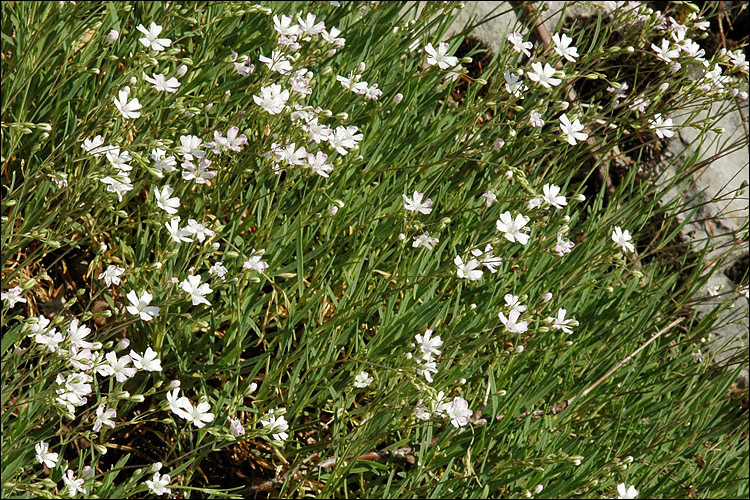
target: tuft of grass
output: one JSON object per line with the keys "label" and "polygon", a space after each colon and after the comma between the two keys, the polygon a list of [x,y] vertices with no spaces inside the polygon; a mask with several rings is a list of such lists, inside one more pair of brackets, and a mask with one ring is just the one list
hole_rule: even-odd
{"label": "tuft of grass", "polygon": [[[741,362],[720,368],[698,352],[728,302],[699,318],[692,305],[723,257],[685,251],[677,216],[692,211],[690,200],[666,199],[703,165],[693,158],[674,159],[672,176],[646,176],[640,167],[664,145],[650,125],[656,114],[698,113],[747,83],[747,71],[736,70],[725,53],[712,56],[708,68],[724,68],[723,88],[702,89],[701,63],[682,54],[677,72],[656,57],[650,46],[668,36],[658,14],[622,4],[611,22],[569,28],[580,57],[572,63],[538,42],[529,60],[505,44],[497,55],[464,48],[457,75],[427,64],[424,46],[438,44],[462,6],[455,2],[408,6],[394,2],[295,2],[113,3],[3,2],[2,7],[2,290],[20,286],[26,303],[2,306],[2,496],[58,498],[72,492],[64,477],[70,471],[83,480],[84,496],[124,498],[149,496],[158,461],[176,497],[318,496],[323,497],[526,497],[540,484],[545,497],[613,497],[618,483],[635,484],[641,497],[748,497],[747,393],[732,386]],[[206,152],[216,176],[203,184],[181,177],[181,135],[213,143],[233,126],[248,139],[237,151]],[[273,83],[290,90],[292,74],[280,75],[259,60],[276,50],[293,57],[291,65],[311,71],[310,95],[293,94],[279,115],[265,112],[253,98]],[[311,14],[347,41],[335,51],[317,34],[293,51],[279,43],[272,16]],[[86,153],[81,143],[96,136],[130,154],[132,189],[117,197],[101,179],[117,173],[106,157]],[[104,353],[141,354],[154,349],[161,367],[121,381],[96,370]],[[355,148],[313,143],[293,111],[313,113],[330,128],[354,126],[363,137]],[[330,178],[274,159],[274,148],[292,144],[329,155]],[[457,276],[456,257],[468,262],[489,243],[502,262],[475,282]],[[191,423],[167,404],[175,381],[193,406],[204,400],[214,418],[201,427]],[[205,225],[214,235],[176,244],[165,225],[176,216]],[[505,211],[529,217],[527,245],[508,240],[495,224]],[[431,378],[419,373],[419,338],[428,329],[442,340]],[[150,292],[160,314],[148,322],[128,311],[128,292]],[[562,84],[546,89],[527,78],[534,62],[558,64]],[[126,84],[143,106],[140,118],[124,119],[112,103]],[[376,102],[344,89],[336,77],[354,74],[380,88]],[[60,399],[80,372],[91,377],[85,401],[72,407]],[[559,130],[561,113],[582,123],[589,138],[570,146]],[[207,304],[194,305],[181,284],[192,274],[211,286]],[[509,332],[497,314],[512,315],[507,294],[518,296],[527,330]],[[559,186],[567,204],[561,209],[526,205],[543,194],[545,185]],[[172,45],[159,53],[138,42],[153,21]],[[63,337],[57,350],[41,345],[36,334],[44,316]],[[68,330],[74,319],[90,328],[91,352],[76,348]],[[180,202],[175,216],[158,207],[154,190],[169,185]],[[180,75],[177,93],[157,92],[143,77]],[[431,213],[407,212],[403,197],[417,191],[432,201]],[[177,158],[176,172],[160,173],[150,155],[156,147]],[[92,431],[99,405],[116,410],[115,426]],[[527,87],[518,98],[507,91],[503,72],[520,72]],[[43,440],[59,457],[52,469],[38,462],[34,447]],[[635,251],[625,251],[611,239],[615,226],[631,232]],[[119,285],[108,286],[99,276],[112,264],[125,270]],[[471,415],[452,425],[457,398],[467,403]],[[432,250],[411,245],[424,232],[438,239]],[[678,12],[691,37],[703,36],[685,11]],[[553,252],[559,237],[575,244],[568,255]],[[617,106],[607,87],[630,85]],[[562,308],[572,333],[552,327]],[[527,40],[535,20],[526,18],[516,29]],[[447,41],[452,55],[472,27]],[[731,249],[747,248],[747,223]],[[219,261],[228,269],[224,280],[208,272]],[[234,69],[246,59],[255,71],[244,77]],[[269,425],[269,411],[289,424],[285,440],[283,424]],[[232,435],[229,418],[239,420],[245,434]],[[354,384],[362,371],[373,378],[364,388]],[[533,110],[547,122],[540,128],[529,123]],[[708,130],[708,122],[688,120],[685,125]],[[498,200],[488,206],[482,198],[489,190]]]}

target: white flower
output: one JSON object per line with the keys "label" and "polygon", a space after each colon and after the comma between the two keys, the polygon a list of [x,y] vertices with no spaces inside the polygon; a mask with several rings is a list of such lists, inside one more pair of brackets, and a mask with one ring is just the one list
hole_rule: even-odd
{"label": "white flower", "polygon": [[75,471],[68,469],[62,479],[67,489],[68,496],[74,497],[79,491],[85,495],[87,494],[87,490],[84,486],[84,478],[75,478]]}
{"label": "white flower", "polygon": [[502,265],[502,258],[494,256],[493,252],[493,248],[491,244],[487,244],[483,251],[477,248],[471,250],[472,255],[473,255],[479,259],[480,264],[484,266],[493,274],[497,272],[496,266]]}
{"label": "white flower", "polygon": [[568,253],[570,253],[575,244],[571,241],[564,239],[562,233],[558,231],[557,235],[557,239],[556,244],[553,250],[558,256],[562,256]]}
{"label": "white flower", "polygon": [[282,14],[280,19],[278,15],[274,15],[272,19],[273,19],[274,28],[280,35],[288,37],[297,36],[301,34],[301,30],[300,26],[291,24],[293,20],[293,18]]}
{"label": "white flower", "polygon": [[59,343],[63,342],[64,338],[62,334],[55,329],[50,330],[42,332],[36,334],[34,338],[37,343],[47,346],[50,352],[59,352]]}
{"label": "white flower", "polygon": [[458,277],[467,279],[473,281],[481,280],[483,273],[481,269],[476,269],[480,266],[480,262],[474,258],[471,259],[467,262],[465,264],[459,255],[454,258],[454,263],[457,267],[457,273]]}
{"label": "white flower", "polygon": [[111,428],[115,428],[115,423],[112,419],[116,417],[116,409],[106,409],[106,405],[100,404],[97,408],[96,413],[96,417],[93,429],[94,432],[100,432],[102,425],[106,425]]}
{"label": "white flower", "polygon": [[203,224],[199,223],[194,219],[188,219],[188,225],[182,230],[187,234],[193,235],[202,243],[207,237],[211,237],[215,235],[215,233],[213,230],[209,229]]}
{"label": "white flower", "polygon": [[358,146],[358,142],[363,139],[363,135],[358,133],[358,127],[352,126],[342,127],[344,126],[338,126],[328,140],[330,146],[336,150],[340,155],[346,155],[349,149],[353,149]]}
{"label": "white flower", "polygon": [[518,321],[519,317],[521,313],[518,309],[512,309],[507,317],[501,312],[498,313],[498,317],[505,326],[505,330],[511,333],[523,333],[527,331],[528,327],[528,321]]}
{"label": "white flower", "polygon": [[117,194],[120,202],[125,193],[133,189],[129,176],[125,173],[120,173],[114,177],[107,176],[99,180],[107,186],[106,190],[109,192],[113,192]]}
{"label": "white flower", "polygon": [[576,140],[582,141],[588,139],[588,133],[581,132],[584,128],[584,127],[577,118],[572,123],[564,112],[560,117],[560,127],[566,139],[570,145],[576,145]]}
{"label": "white flower", "polygon": [[214,131],[214,139],[219,146],[232,151],[239,152],[242,150],[242,146],[247,143],[247,136],[244,134],[239,134],[239,128],[235,126],[229,128],[226,137],[223,137],[219,131]]}
{"label": "white flower", "polygon": [[439,68],[445,70],[455,66],[458,64],[458,58],[454,56],[446,56],[450,46],[444,42],[440,42],[437,49],[434,48],[431,43],[427,44],[424,49],[428,56],[426,61],[428,66],[436,65],[437,64]]}
{"label": "white flower", "polygon": [[159,307],[149,305],[154,296],[144,290],[139,297],[135,290],[129,292],[126,296],[132,305],[126,307],[127,311],[134,315],[139,315],[142,320],[149,321],[159,315]]}
{"label": "white flower", "polygon": [[157,357],[157,353],[148,347],[145,352],[141,355],[134,351],[130,350],[130,357],[134,365],[138,370],[153,371],[162,371],[161,360]]}
{"label": "white flower", "polygon": [[415,338],[423,355],[426,357],[439,355],[442,352],[438,349],[443,343],[440,336],[432,337],[433,330],[427,329],[423,335],[417,334],[416,333]]}
{"label": "white flower", "polygon": [[227,418],[230,424],[230,433],[235,437],[246,434],[244,427],[239,419],[234,419],[228,416]]}
{"label": "white flower", "polygon": [[198,136],[190,135],[182,135],[180,138],[180,146],[177,151],[180,154],[187,160],[193,160],[194,157],[200,158],[204,158],[206,154],[202,148],[203,142]]}
{"label": "white flower", "polygon": [[211,306],[211,303],[204,297],[213,291],[206,282],[202,284],[200,275],[190,275],[185,280],[180,283],[180,288],[188,294],[192,301],[192,305],[197,305],[201,303]]}
{"label": "white flower", "polygon": [[172,43],[170,39],[162,38],[158,38],[163,29],[162,26],[157,25],[152,21],[148,30],[141,24],[140,24],[135,28],[146,36],[138,40],[146,47],[149,47],[153,50],[158,52],[162,51]]}
{"label": "white flower", "polygon": [[436,363],[431,357],[425,357],[421,359],[416,359],[417,365],[417,371],[416,369],[418,375],[423,375],[427,381],[432,384],[433,380],[432,374],[438,371]]}
{"label": "white flower", "polygon": [[154,193],[157,205],[157,206],[171,215],[175,214],[180,205],[180,199],[177,197],[171,197],[174,191],[169,185],[165,185],[160,192],[157,186],[154,189]]}
{"label": "white flower", "polygon": [[545,184],[543,187],[542,201],[546,204],[553,206],[558,209],[562,209],[567,203],[565,196],[560,195],[561,188],[558,186],[550,184]]}
{"label": "white flower", "polygon": [[300,28],[303,33],[310,35],[316,35],[321,33],[325,30],[325,26],[324,22],[315,23],[316,19],[315,15],[311,13],[307,13],[307,17],[303,20],[298,14],[297,19]]}
{"label": "white flower", "polygon": [[482,200],[485,205],[485,206],[490,207],[493,203],[497,202],[497,198],[495,194],[491,191],[486,191],[488,192],[483,193],[481,197]]}
{"label": "white flower", "polygon": [[505,87],[508,92],[515,97],[524,99],[523,92],[529,89],[517,75],[513,74],[506,70],[503,74],[506,82]]}
{"label": "white flower", "polygon": [[129,95],[129,89],[123,89],[118,92],[118,97],[114,98],[114,103],[121,116],[126,119],[133,119],[141,116],[141,112],[139,111],[142,107],[137,98],[128,101]]}
{"label": "white flower", "polygon": [[127,355],[122,356],[118,359],[114,351],[110,351],[104,356],[108,364],[103,366],[100,372],[110,376],[114,375],[117,382],[124,382],[128,379],[133,377],[137,372],[136,368],[128,366],[131,362],[131,357]]}
{"label": "white flower", "polygon": [[656,113],[653,120],[649,119],[650,128],[654,129],[656,135],[660,138],[670,138],[674,136],[674,131],[670,128],[673,127],[673,122],[671,118],[663,119],[661,113]]}
{"label": "white flower", "polygon": [[132,166],[127,163],[133,159],[128,152],[124,151],[120,152],[120,148],[117,146],[107,146],[106,158],[112,165],[112,166],[124,172],[128,172],[132,170]]}
{"label": "white flower", "polygon": [[101,135],[97,135],[92,139],[88,138],[84,139],[83,143],[81,147],[84,151],[96,157],[100,156],[105,153],[111,146],[103,146],[104,140]]}
{"label": "white flower", "polygon": [[83,325],[79,325],[79,320],[75,317],[71,322],[67,331],[69,338],[69,340],[73,346],[83,349],[90,349],[93,347],[93,343],[83,340],[91,333],[91,329]]}
{"label": "white flower", "polygon": [[159,472],[155,472],[152,480],[146,480],[145,482],[151,492],[159,496],[165,493],[170,494],[172,489],[165,487],[170,483],[171,479],[170,475],[166,474],[162,475]]}
{"label": "white flower", "polygon": [[344,47],[345,43],[345,39],[337,36],[341,34],[341,32],[337,27],[333,27],[328,31],[324,30],[321,32],[321,36],[327,43],[332,44],[338,48]]}
{"label": "white flower", "polygon": [[191,161],[187,160],[181,164],[183,169],[182,176],[184,180],[194,180],[198,184],[210,184],[210,179],[216,176],[216,171],[209,171],[208,168],[213,162],[205,158],[201,158],[197,166]]}
{"label": "white flower", "polygon": [[513,50],[519,53],[522,53],[528,57],[531,55],[529,49],[533,48],[532,41],[524,42],[521,33],[515,32],[508,35],[507,39],[513,46]]}
{"label": "white flower", "polygon": [[503,232],[506,239],[512,242],[518,242],[524,245],[528,244],[529,236],[522,232],[524,228],[529,221],[530,220],[519,213],[514,219],[509,211],[507,211],[500,215],[500,219],[496,221],[496,226],[497,230]]}
{"label": "white flower", "polygon": [[354,386],[357,388],[362,388],[366,387],[374,381],[373,377],[369,375],[366,371],[362,371],[356,375],[354,381]]}
{"label": "white flower", "polygon": [[409,198],[406,194],[401,194],[404,201],[404,208],[408,211],[417,211],[423,214],[430,214],[432,210],[431,207],[433,203],[431,199],[427,199],[426,201],[422,202],[425,193],[421,193],[414,191],[413,198]]}
{"label": "white flower", "polygon": [[305,127],[308,134],[309,140],[314,142],[319,145],[321,141],[328,141],[333,132],[331,128],[325,125],[318,123],[318,118],[316,117],[306,122]]}
{"label": "white flower", "polygon": [[468,424],[469,420],[473,413],[468,406],[468,402],[460,396],[456,396],[450,403],[443,404],[441,408],[445,411],[446,417],[450,419],[452,425],[457,428],[462,427]]}
{"label": "white flower", "polygon": [[208,271],[210,275],[215,275],[223,281],[225,280],[225,276],[229,270],[224,266],[222,262],[216,262]]}
{"label": "white flower", "polygon": [[632,238],[628,230],[623,231],[620,227],[616,226],[613,231],[611,237],[614,242],[621,247],[623,251],[629,252],[633,252],[635,249],[631,242]]}
{"label": "white flower", "polygon": [[275,50],[273,50],[270,58],[260,55],[259,60],[267,65],[270,70],[284,75],[290,73],[293,69],[289,60],[283,53]]}
{"label": "white flower", "polygon": [[184,418],[193,424],[196,428],[204,428],[206,424],[214,421],[215,415],[209,412],[211,408],[209,403],[205,401],[201,401],[198,405],[193,406],[187,398],[183,397],[179,401],[183,407],[185,413]]}
{"label": "white flower", "polygon": [[179,397],[178,395],[180,390],[179,385],[167,393],[167,399],[170,410],[178,416],[184,419],[188,419],[189,417],[188,409],[192,408],[192,405],[186,397]]}
{"label": "white flower", "polygon": [[618,499],[628,499],[628,500],[637,498],[638,494],[638,490],[632,485],[626,487],[626,483],[621,483],[617,485],[618,496],[619,494]]}
{"label": "white flower", "polygon": [[307,156],[307,160],[308,164],[313,171],[317,174],[323,177],[329,177],[329,174],[334,168],[332,163],[326,163],[329,156],[319,150],[315,155],[308,153]]}
{"label": "white flower", "polygon": [[36,456],[36,460],[41,464],[43,464],[49,468],[56,466],[58,462],[58,453],[50,452],[48,442],[42,441],[35,445]]}
{"label": "white flower", "polygon": [[542,128],[545,123],[545,122],[541,117],[541,113],[540,113],[535,110],[531,110],[530,115],[530,123],[532,127],[540,128],[541,126]]}
{"label": "white flower", "polygon": [[555,73],[555,69],[548,63],[545,63],[544,68],[540,62],[536,62],[531,65],[533,71],[527,73],[528,78],[533,81],[538,82],[545,88],[551,88],[551,86],[556,86],[563,82],[562,80],[554,77]]}
{"label": "white flower", "polygon": [[165,91],[171,93],[176,93],[180,83],[175,77],[172,77],[167,80],[164,74],[152,74],[152,78],[147,77],[149,76],[144,76],[144,78],[147,82],[152,83],[155,90],[160,92]]}
{"label": "white flower", "polygon": [[269,266],[268,263],[261,260],[265,250],[262,249],[257,251],[253,247],[253,249],[249,258],[247,261],[243,262],[243,268],[253,270],[259,273],[263,273]]}
{"label": "white flower", "polygon": [[553,35],[552,39],[555,44],[555,52],[569,61],[574,62],[579,55],[575,46],[570,46],[572,39],[563,33],[562,36],[558,34]]}
{"label": "white flower", "polygon": [[118,31],[113,29],[109,31],[105,40],[109,43],[114,43],[119,37],[119,33]]}
{"label": "white flower", "polygon": [[506,303],[512,309],[516,310],[521,313],[527,310],[527,306],[520,303],[520,299],[518,296],[511,294],[507,294],[503,297]]}
{"label": "white flower", "polygon": [[675,47],[670,49],[670,44],[668,40],[662,38],[661,47],[651,43],[651,47],[654,51],[659,59],[670,64],[674,58],[675,59],[679,57],[679,48]]}
{"label": "white flower", "polygon": [[253,95],[254,102],[270,114],[274,115],[282,112],[289,98],[290,94],[289,90],[282,90],[280,84],[273,84],[269,86],[261,88],[261,97]]}
{"label": "white flower", "polygon": [[18,302],[25,303],[28,301],[20,295],[23,293],[23,289],[19,286],[15,286],[15,287],[8,289],[7,292],[2,292],[0,295],[1,300],[8,302],[9,308],[12,309]]}
{"label": "white flower", "polygon": [[176,217],[165,223],[165,226],[168,230],[171,240],[177,243],[193,241],[191,233],[188,228],[178,228],[181,217]]}
{"label": "white flower", "polygon": [[273,440],[285,442],[288,438],[288,434],[286,431],[290,428],[284,416],[276,416],[275,412],[282,409],[276,410],[270,409],[260,421],[262,425],[267,432],[272,435]]}
{"label": "white flower", "polygon": [[565,309],[560,308],[556,318],[552,317],[546,318],[546,322],[551,323],[551,329],[559,329],[568,334],[572,334],[573,332],[569,326],[572,326],[576,320],[570,319],[565,319],[566,311]]}
{"label": "white flower", "polygon": [[418,248],[419,246],[423,246],[429,250],[433,250],[433,246],[439,242],[439,239],[430,236],[429,232],[425,232],[418,236],[414,236],[414,240],[412,244],[413,248]]}
{"label": "white flower", "polygon": [[160,173],[165,172],[169,173],[175,170],[176,160],[174,156],[166,156],[166,151],[159,148],[156,148],[151,150],[151,157],[154,162],[154,168],[160,172]]}

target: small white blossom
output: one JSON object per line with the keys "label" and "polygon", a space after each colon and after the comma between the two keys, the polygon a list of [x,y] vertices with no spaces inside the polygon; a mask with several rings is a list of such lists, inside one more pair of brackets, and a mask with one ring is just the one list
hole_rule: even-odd
{"label": "small white blossom", "polygon": [[373,377],[369,375],[366,371],[361,371],[355,376],[354,383],[355,388],[362,388],[366,387],[374,381]]}

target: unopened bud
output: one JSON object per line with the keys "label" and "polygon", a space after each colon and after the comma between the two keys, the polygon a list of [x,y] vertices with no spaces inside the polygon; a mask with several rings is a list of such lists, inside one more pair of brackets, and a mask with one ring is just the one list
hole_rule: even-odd
{"label": "unopened bud", "polygon": [[105,40],[109,43],[114,43],[119,37],[119,32],[115,30],[110,30]]}
{"label": "unopened bud", "polygon": [[395,104],[399,104],[403,99],[403,95],[401,93],[397,93],[394,97],[393,100]]}

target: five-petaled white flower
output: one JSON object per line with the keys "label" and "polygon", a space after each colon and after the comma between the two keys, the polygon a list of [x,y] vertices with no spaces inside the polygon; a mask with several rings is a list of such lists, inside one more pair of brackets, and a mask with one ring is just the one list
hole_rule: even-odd
{"label": "five-petaled white flower", "polygon": [[371,376],[365,371],[361,371],[355,376],[354,383],[355,388],[363,388],[368,386],[375,379]]}
{"label": "five-petaled white flower", "polygon": [[198,241],[202,243],[207,237],[211,237],[215,235],[214,231],[208,228],[203,224],[199,223],[194,219],[188,219],[188,225],[184,229],[185,232],[189,234],[194,235]]}
{"label": "five-petaled white flower", "polygon": [[127,355],[121,356],[118,360],[116,353],[113,351],[109,351],[105,356],[107,364],[100,368],[100,373],[111,376],[113,375],[117,382],[123,382],[132,377],[137,373],[137,369],[134,367],[128,366],[131,362],[131,357]]}
{"label": "five-petaled white flower", "polygon": [[561,188],[558,186],[550,184],[545,184],[543,187],[543,194],[541,198],[544,203],[553,206],[558,209],[562,209],[567,203],[565,196],[560,195]]}
{"label": "five-petaled white flower", "polygon": [[558,256],[562,256],[570,252],[575,245],[572,241],[564,239],[562,232],[557,232],[557,237],[556,244],[553,250]]}
{"label": "five-petaled white flower", "polygon": [[551,323],[551,329],[559,329],[568,334],[572,334],[573,332],[569,326],[572,326],[576,320],[570,319],[565,319],[566,313],[565,309],[560,308],[558,311],[557,317],[550,317],[546,318],[546,322]]}
{"label": "five-petaled white flower", "polygon": [[41,464],[43,464],[49,468],[56,466],[58,462],[58,453],[50,452],[49,449],[49,445],[46,441],[42,441],[35,445],[36,456],[36,460]]}
{"label": "five-petaled white flower", "polygon": [[432,210],[431,206],[433,204],[432,200],[428,198],[423,203],[424,193],[418,193],[420,192],[414,191],[413,198],[409,198],[406,194],[401,194],[404,201],[404,208],[408,211],[417,211],[423,214],[430,214]]}
{"label": "five-petaled white flower", "polygon": [[635,249],[631,242],[632,238],[628,230],[623,231],[619,226],[616,226],[613,231],[611,237],[614,242],[621,247],[623,251],[629,252],[633,252]]}
{"label": "five-petaled white flower", "polygon": [[626,483],[621,483],[617,485],[618,499],[624,499],[631,500],[637,498],[638,494],[638,490],[636,489],[634,485],[627,486]]}
{"label": "five-petaled white flower", "polygon": [[651,43],[651,48],[655,52],[657,57],[664,62],[671,63],[673,59],[675,59],[679,57],[680,52],[678,47],[670,48],[670,43],[667,39],[662,39],[661,47]]}
{"label": "five-petaled white flower", "polygon": [[445,403],[440,406],[453,426],[457,428],[462,427],[468,424],[469,420],[473,413],[471,409],[469,409],[467,401],[460,396],[456,396],[450,403]]}
{"label": "five-petaled white flower", "polygon": [[261,88],[261,96],[252,95],[255,103],[263,108],[267,113],[274,115],[282,112],[289,98],[290,94],[289,90],[282,90],[280,84],[273,84],[269,86]]}
{"label": "five-petaled white flower", "polygon": [[127,172],[132,171],[132,166],[128,164],[132,159],[131,155],[126,150],[121,152],[119,146],[108,146],[105,156],[112,166],[122,171]]}
{"label": "five-petaled white flower", "polygon": [[160,173],[165,172],[169,173],[175,170],[176,160],[174,156],[166,156],[166,151],[159,148],[156,148],[151,150],[151,157],[154,162],[154,168]]}
{"label": "five-petaled white flower", "polygon": [[128,101],[130,93],[129,88],[124,88],[118,92],[118,97],[114,98],[114,103],[118,111],[119,111],[123,118],[128,119],[133,119],[141,116],[141,112],[139,111],[142,107],[137,98]]}
{"label": "five-petaled white flower", "polygon": [[152,21],[148,30],[141,24],[140,24],[135,28],[146,36],[138,40],[146,47],[149,47],[153,50],[158,52],[162,51],[172,43],[170,39],[162,38],[158,38],[163,28]]}
{"label": "five-petaled white flower", "polygon": [[180,146],[177,151],[179,154],[183,155],[185,160],[193,160],[194,158],[204,158],[206,154],[202,148],[203,142],[200,137],[192,135],[182,135],[180,138]]}
{"label": "five-petaled white flower", "polygon": [[184,242],[188,242],[192,241],[192,233],[189,228],[185,227],[181,228],[178,227],[181,219],[180,217],[176,217],[165,223],[165,227],[167,228],[171,238],[173,242],[179,243]]}
{"label": "five-petaled white flower", "polygon": [[417,334],[416,333],[415,338],[422,353],[425,358],[439,355],[441,352],[438,347],[442,346],[443,342],[440,336],[432,336],[433,330],[427,329],[423,335]]}
{"label": "five-petaled white flower", "polygon": [[528,321],[518,321],[519,317],[521,313],[519,310],[514,308],[509,313],[508,318],[501,312],[498,313],[498,317],[504,325],[506,331],[513,333],[523,333],[527,331],[528,327]]}
{"label": "five-petaled white flower", "polygon": [[467,279],[473,281],[481,280],[483,273],[482,269],[476,269],[480,266],[480,262],[476,258],[472,258],[467,262],[465,264],[459,255],[454,258],[454,263],[457,267],[457,273],[458,277]]}
{"label": "five-petaled white flower", "polygon": [[257,251],[253,248],[250,256],[248,260],[243,263],[243,268],[253,270],[259,273],[263,273],[270,265],[266,262],[262,261],[262,257],[265,251],[262,249]]}
{"label": "five-petaled white flower", "polygon": [[15,287],[8,289],[7,292],[3,292],[0,294],[1,300],[8,302],[9,308],[13,308],[17,302],[25,303],[28,301],[20,295],[23,293],[23,289],[19,286],[15,286]]}
{"label": "five-petaled white flower", "polygon": [[552,86],[556,86],[563,82],[562,80],[554,77],[555,73],[555,69],[548,63],[545,63],[544,68],[540,62],[536,62],[531,65],[533,71],[527,73],[528,78],[533,81],[537,82],[545,88],[551,88]]}
{"label": "five-petaled white flower", "polygon": [[134,188],[127,173],[121,172],[114,176],[115,177],[108,176],[101,178],[100,181],[106,185],[106,190],[109,192],[113,192],[117,194],[119,201],[122,201],[123,195]]}
{"label": "five-petaled white flower", "polygon": [[507,305],[513,309],[517,310],[520,314],[527,310],[527,306],[520,303],[520,298],[517,296],[509,293],[504,296],[504,299]]}
{"label": "five-petaled white flower", "polygon": [[160,92],[165,91],[171,93],[176,93],[181,83],[174,77],[166,79],[165,75],[161,74],[152,74],[152,79],[146,75],[144,78],[147,82],[152,83],[155,90]]}
{"label": "five-petaled white flower", "polygon": [[154,187],[154,193],[157,205],[157,206],[171,215],[175,214],[180,205],[180,201],[179,197],[171,197],[174,191],[169,185],[165,185],[160,192],[158,187]]}
{"label": "five-petaled white flower", "polygon": [[480,264],[486,267],[493,274],[497,272],[497,270],[495,266],[499,266],[503,262],[501,257],[494,256],[493,252],[493,248],[491,244],[487,244],[483,250],[476,248],[471,250],[471,254],[479,259]]}
{"label": "five-petaled white flower", "polygon": [[570,145],[576,145],[576,141],[582,141],[588,139],[588,134],[582,131],[584,127],[577,118],[572,123],[564,112],[560,117],[560,128],[562,131],[565,138]]}
{"label": "five-petaled white flower", "polygon": [[79,323],[79,319],[75,318],[70,323],[67,331],[69,340],[73,346],[82,349],[90,349],[93,347],[93,343],[83,340],[91,333],[91,329],[84,325]]}
{"label": "five-petaled white flower", "polygon": [[317,174],[323,177],[329,177],[329,174],[334,168],[332,163],[327,163],[328,157],[329,156],[319,150],[315,155],[307,152],[307,162],[311,169]]}
{"label": "five-petaled white flower", "polygon": [[523,232],[523,230],[530,219],[525,217],[519,213],[514,219],[509,211],[507,211],[500,215],[500,219],[496,221],[496,226],[497,230],[504,233],[505,238],[512,242],[518,242],[524,245],[528,244],[529,236]]}
{"label": "five-petaled white flower", "polygon": [[279,410],[270,409],[263,418],[259,421],[267,432],[272,435],[273,440],[280,441],[286,441],[288,438],[288,434],[286,431],[290,428],[284,416],[276,416],[276,411],[281,411]]}
{"label": "five-petaled white flower", "polygon": [[161,475],[159,472],[155,472],[152,480],[146,480],[145,482],[149,489],[156,495],[160,496],[165,493],[170,494],[172,489],[165,487],[170,483],[171,479],[170,475],[166,474]]}
{"label": "five-petaled white flower", "polygon": [[529,89],[523,82],[520,77],[506,70],[503,74],[504,78],[506,82],[505,87],[508,92],[515,97],[522,99],[524,99],[523,92]]}
{"label": "five-petaled white flower", "polygon": [[139,315],[142,320],[149,321],[159,315],[159,307],[153,306],[149,306],[154,295],[144,291],[138,296],[135,290],[131,290],[126,296],[132,305],[126,307],[127,311],[134,315]]}
{"label": "five-petaled white flower", "polygon": [[413,248],[418,248],[419,246],[423,246],[429,250],[433,250],[433,246],[439,242],[439,238],[431,237],[428,231],[422,234],[417,236],[414,236],[414,240],[412,244]]}
{"label": "five-petaled white flower", "polygon": [[444,70],[456,66],[458,63],[458,58],[454,56],[446,56],[449,49],[448,43],[440,42],[437,49],[434,48],[431,43],[427,44],[424,49],[428,54],[427,61],[428,66],[436,65],[437,64],[439,68]]}
{"label": "five-petaled white flower", "polygon": [[115,428],[115,423],[112,419],[116,417],[116,410],[111,408],[107,409],[105,404],[100,404],[97,408],[96,413],[96,417],[93,429],[94,432],[99,432],[103,424],[111,428]]}
{"label": "five-petaled white flower", "polygon": [[575,46],[570,46],[572,38],[563,33],[561,37],[560,34],[553,35],[552,39],[555,44],[555,52],[569,61],[574,62],[579,55]]}
{"label": "five-petaled white flower", "polygon": [[524,42],[521,33],[515,32],[508,35],[507,39],[513,46],[513,50],[519,53],[522,53],[528,57],[531,55],[529,49],[533,49],[533,43],[529,41]]}
{"label": "five-petaled white flower", "polygon": [[162,371],[161,360],[157,357],[157,353],[150,347],[148,347],[145,352],[141,355],[131,349],[130,356],[134,365],[138,370],[153,371]]}
{"label": "five-petaled white flower", "polygon": [[656,135],[660,138],[670,138],[674,136],[674,131],[672,130],[673,122],[671,118],[663,119],[661,113],[654,114],[654,119],[649,119],[650,128],[654,129]]}
{"label": "five-petaled white flower", "polygon": [[201,279],[200,275],[190,275],[185,280],[180,283],[180,288],[188,294],[192,301],[192,305],[197,305],[201,303],[211,306],[211,303],[204,297],[213,291],[207,283],[201,283]]}
{"label": "five-petaled white flower", "polygon": [[208,410],[212,409],[207,401],[202,401],[194,406],[187,398],[183,397],[179,400],[182,405],[185,413],[184,418],[193,424],[196,428],[203,428],[208,423],[212,422],[216,416]]}
{"label": "five-petaled white flower", "polygon": [[76,474],[75,471],[68,469],[62,479],[67,489],[68,496],[73,497],[79,492],[83,493],[85,496],[87,493],[87,489],[83,486],[85,482],[83,478],[76,478]]}

